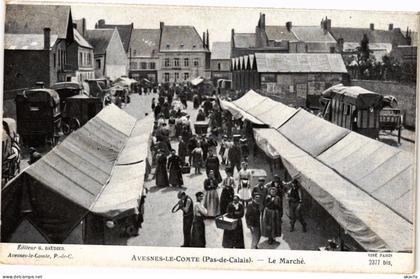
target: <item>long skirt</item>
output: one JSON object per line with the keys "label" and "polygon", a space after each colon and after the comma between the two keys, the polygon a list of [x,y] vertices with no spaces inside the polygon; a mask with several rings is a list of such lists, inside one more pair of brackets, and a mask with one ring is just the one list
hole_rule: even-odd
{"label": "long skirt", "polygon": [[220,214],[219,203],[220,205],[219,196],[217,190],[208,190],[210,191],[206,191],[204,199],[204,206],[207,210],[207,216],[212,217],[218,216]]}
{"label": "long skirt", "polygon": [[243,187],[238,190],[238,194],[241,201],[246,202],[250,201],[252,199],[252,195],[251,190],[248,184],[246,187]]}
{"label": "long skirt", "polygon": [[244,248],[244,240],[242,224],[242,220],[240,218],[238,221],[237,227],[233,230],[224,230],[223,237],[223,241],[222,246],[225,248]]}
{"label": "long skirt", "polygon": [[262,236],[267,237],[273,238],[281,236],[282,231],[281,230],[281,223],[282,225],[281,215],[280,211],[277,209],[271,209],[265,208],[263,214],[261,226],[262,228],[261,232]]}
{"label": "long skirt", "polygon": [[181,186],[183,185],[183,181],[181,169],[170,168],[169,173],[169,184],[173,186]]}
{"label": "long skirt", "polygon": [[190,242],[191,247],[205,247],[206,245],[205,232],[205,226],[204,221],[202,217],[194,217],[191,234],[191,244]]}
{"label": "long skirt", "polygon": [[156,168],[156,185],[160,187],[167,187],[169,186],[168,175],[165,166],[159,166],[159,164]]}
{"label": "long skirt", "polygon": [[227,187],[223,188],[220,198],[220,214],[225,214],[228,204],[233,201],[234,191],[234,190],[232,187],[226,188]]}

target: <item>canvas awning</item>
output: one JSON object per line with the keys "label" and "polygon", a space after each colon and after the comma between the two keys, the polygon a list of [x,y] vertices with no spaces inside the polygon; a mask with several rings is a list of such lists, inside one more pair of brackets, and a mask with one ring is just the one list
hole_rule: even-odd
{"label": "canvas awning", "polygon": [[340,225],[349,234],[363,247],[368,251],[413,251],[413,225],[390,208],[361,189],[332,169],[291,142],[276,129],[254,129],[254,136],[259,147],[269,156],[275,158],[279,156],[291,176],[300,175],[298,181],[305,189]]}
{"label": "canvas awning", "polygon": [[345,177],[354,184],[377,200],[396,212],[396,213],[409,222],[413,224],[413,194],[415,163],[414,158],[411,154],[367,137],[351,132],[342,139],[319,156],[319,160]]}
{"label": "canvas awning", "polygon": [[114,105],[109,105],[83,126],[71,134],[67,138],[34,164],[30,166],[7,185],[2,192],[2,215],[9,215],[8,209],[12,207],[20,213],[13,212],[12,216],[18,220],[23,204],[38,218],[30,221],[55,242],[62,242],[67,236],[75,225],[89,212],[108,218],[112,218],[127,212],[136,212],[143,189],[145,162],[149,148],[150,135],[153,125],[153,117],[149,116],[141,120],[137,120]]}
{"label": "canvas awning", "polygon": [[223,101],[225,100],[220,100],[220,104],[222,109],[224,110],[228,110],[233,116],[233,117],[237,119],[242,118],[251,122],[258,125],[262,125],[266,124],[264,123],[252,115],[248,113],[234,104],[233,102]]}
{"label": "canvas awning", "polygon": [[204,78],[203,78],[199,76],[199,77],[193,79],[189,82],[194,86],[196,86],[200,84],[204,81]]}
{"label": "canvas awning", "polygon": [[113,85],[117,85],[126,86],[130,87],[132,84],[139,83],[135,80],[130,78],[124,77],[120,77],[116,79],[113,83]]}
{"label": "canvas awning", "polygon": [[279,128],[279,131],[287,138],[303,150],[313,156],[317,156],[339,141],[341,139],[351,131],[333,124],[302,109],[299,109],[287,122]]}

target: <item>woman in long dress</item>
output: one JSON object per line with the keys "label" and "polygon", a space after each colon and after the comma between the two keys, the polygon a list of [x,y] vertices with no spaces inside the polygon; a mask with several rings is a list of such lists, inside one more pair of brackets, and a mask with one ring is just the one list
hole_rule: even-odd
{"label": "woman in long dress", "polygon": [[205,207],[203,206],[202,202],[204,195],[204,193],[200,191],[196,193],[196,198],[197,200],[195,204],[194,202],[193,213],[194,214],[191,235],[191,241],[190,243],[191,247],[206,247],[205,230],[204,217],[207,216],[207,211]]}
{"label": "woman in long dress", "polygon": [[217,191],[218,185],[218,183],[216,179],[213,171],[210,171],[206,180],[205,178],[204,185],[205,194],[204,201],[204,206],[207,210],[207,216],[210,217],[215,217],[219,215],[220,213],[220,207],[219,209],[220,204],[219,195]]}
{"label": "woman in long dress", "polygon": [[203,158],[203,152],[201,147],[199,146],[198,146],[194,148],[191,154],[191,163],[192,165],[195,169],[195,174],[201,174],[201,170]]}
{"label": "woman in long dress", "polygon": [[157,163],[155,175],[156,179],[156,185],[159,187],[168,187],[169,185],[168,175],[166,167],[167,159],[162,149],[159,149],[156,158]]}
{"label": "woman in long dress", "polygon": [[232,176],[232,169],[227,167],[226,171],[227,177],[223,178],[222,185],[223,189],[220,198],[220,214],[225,215],[228,204],[233,201],[235,184],[234,179]]}
{"label": "woman in long dress", "polygon": [[237,219],[237,223],[236,227],[232,230],[224,230],[223,237],[223,241],[222,246],[225,248],[233,248],[244,249],[244,239],[243,232],[242,219],[241,219],[244,215],[244,206],[240,202],[239,196],[235,194],[233,201],[228,205],[227,210],[227,218]]}
{"label": "woman in long dress", "polygon": [[169,184],[174,187],[181,187],[183,186],[183,182],[181,165],[181,161],[180,157],[176,155],[175,150],[171,149],[171,155],[169,156],[167,165],[169,172]]}
{"label": "woman in long dress", "polygon": [[274,187],[270,187],[269,191],[269,195],[267,195],[265,199],[264,204],[265,205],[262,217],[262,229],[261,233],[263,237],[268,237],[268,243],[273,245],[275,238],[281,236],[282,231],[281,230],[282,219],[283,211],[282,200],[278,194],[278,190]]}
{"label": "woman in long dress", "polygon": [[216,157],[211,149],[209,149],[208,154],[208,156],[205,161],[205,166],[207,175],[209,175],[210,171],[213,171],[214,173],[215,179],[216,179],[218,184],[222,182],[222,178],[219,170],[220,164],[219,159]]}
{"label": "woman in long dress", "polygon": [[248,164],[246,162],[242,162],[240,171],[239,172],[239,179],[238,194],[240,199],[245,205],[246,206],[247,204],[251,199],[252,198],[250,186],[251,176],[251,172],[248,168]]}

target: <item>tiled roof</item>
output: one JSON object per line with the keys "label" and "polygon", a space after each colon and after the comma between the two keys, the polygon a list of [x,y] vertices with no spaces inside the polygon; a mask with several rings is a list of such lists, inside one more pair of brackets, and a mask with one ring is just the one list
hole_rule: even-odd
{"label": "tiled roof", "polygon": [[301,53],[255,53],[255,57],[257,65],[258,72],[279,73],[279,72],[290,73],[347,73],[347,71],[342,58],[340,54],[329,54],[319,53],[315,54]]}
{"label": "tiled roof", "polygon": [[98,29],[112,29],[117,28],[117,30],[121,39],[124,49],[126,53],[129,51],[130,45],[130,41],[133,28],[133,25],[129,24],[128,25],[116,24],[106,24],[95,27]]}
{"label": "tiled roof", "polygon": [[73,29],[74,35],[75,40],[79,45],[80,46],[87,48],[93,48],[91,44],[89,44],[86,40],[77,30],[78,29]]}
{"label": "tiled roof", "polygon": [[134,56],[150,57],[156,55],[159,50],[159,46],[160,30],[158,29],[133,29],[131,36],[130,45],[131,51],[131,55]]}
{"label": "tiled roof", "polygon": [[[44,34],[4,34],[4,48],[7,50],[42,50],[44,47]],[[50,47],[52,47],[56,41],[58,37],[57,35],[51,35],[50,40]]]}
{"label": "tiled roof", "polygon": [[407,40],[406,40],[401,32],[397,28],[391,31],[381,30],[371,30],[368,28],[358,28],[336,27],[331,27],[331,33],[337,41],[341,38],[344,39],[344,42],[360,42],[363,38],[364,34],[368,35],[369,43],[394,43],[394,42],[398,45],[403,45],[407,44]]}
{"label": "tiled roof", "polygon": [[235,33],[234,36],[234,46],[237,48],[252,48],[256,46],[256,37],[255,33]]}
{"label": "tiled roof", "polygon": [[91,45],[93,46],[94,50],[94,54],[105,54],[106,50],[111,39],[114,31],[113,29],[96,29],[92,30],[86,30],[86,38]]}
{"label": "tiled roof", "polygon": [[298,40],[306,42],[320,42],[331,43],[335,43],[336,41],[332,35],[328,32],[324,32],[324,31],[321,27],[315,26],[293,26],[291,30],[298,39]]}
{"label": "tiled roof", "polygon": [[268,39],[268,40],[279,41],[288,41],[293,42],[298,40],[293,32],[286,30],[288,29],[284,26],[266,26],[265,29]]}
{"label": "tiled roof", "polygon": [[211,59],[215,59],[213,60],[220,59],[218,60],[226,59],[230,59],[231,57],[231,43],[229,42],[215,42],[212,44],[211,55]]}
{"label": "tiled roof", "polygon": [[31,5],[10,4],[6,5],[5,28],[5,33],[14,34],[43,34],[43,29],[47,27],[51,28],[51,34],[55,34],[60,38],[66,38],[70,14],[70,6],[56,5]]}
{"label": "tiled roof", "polygon": [[160,52],[175,51],[209,51],[203,47],[203,43],[202,39],[196,30],[194,26],[170,26],[164,25],[161,38],[160,47]]}

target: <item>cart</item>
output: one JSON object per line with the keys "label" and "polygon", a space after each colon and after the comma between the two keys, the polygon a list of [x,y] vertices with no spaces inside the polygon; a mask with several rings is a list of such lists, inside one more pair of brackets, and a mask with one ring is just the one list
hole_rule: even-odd
{"label": "cart", "polygon": [[209,125],[209,121],[207,120],[205,121],[199,121],[195,122],[194,126],[195,132],[198,135],[207,134],[207,132]]}

